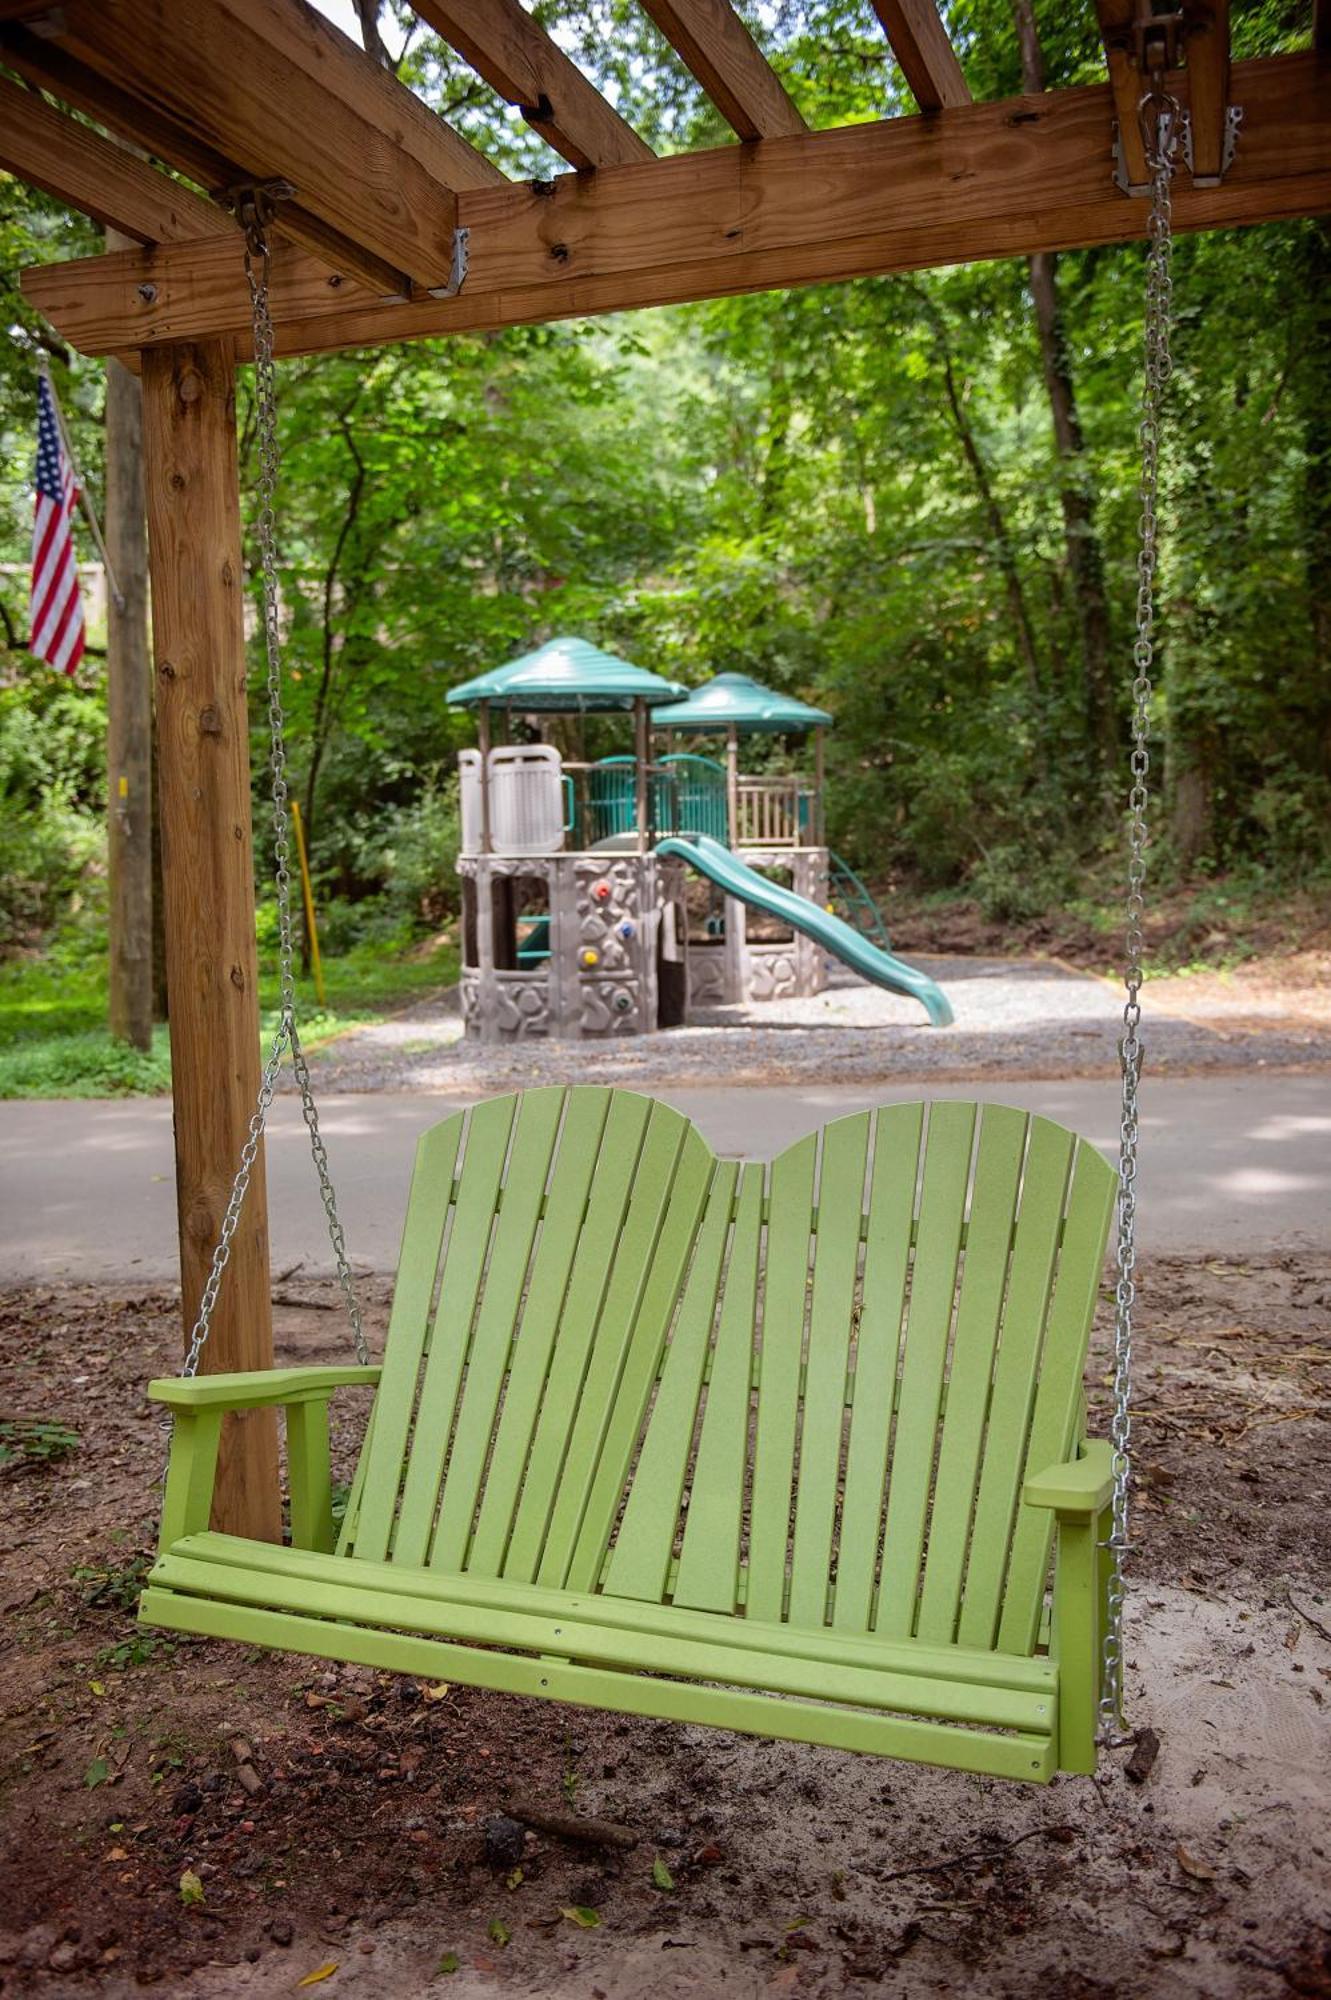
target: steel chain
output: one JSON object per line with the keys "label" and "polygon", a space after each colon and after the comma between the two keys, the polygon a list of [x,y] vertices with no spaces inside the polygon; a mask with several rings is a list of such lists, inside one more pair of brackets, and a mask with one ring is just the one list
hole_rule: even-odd
{"label": "steel chain", "polygon": [[297,1024],[288,817],[289,812],[276,549],[275,500],[281,461],[276,428],[276,388],[269,290],[270,260],[263,201],[257,195],[247,221],[244,263],[252,309],[258,427],[259,497],[257,528],[262,574],[262,603],[270,745],[272,837],[278,916],[280,1013],[190,1341],[182,1374],[192,1378],[199,1367],[286,1050],[290,1051],[340,1285],[346,1301],[358,1362],[367,1364],[369,1352],[317,1112],[310,1075]]}
{"label": "steel chain", "polygon": [[1146,870],[1150,719],[1155,642],[1155,584],[1157,568],[1160,429],[1163,398],[1171,372],[1172,264],[1171,181],[1181,137],[1181,113],[1172,97],[1152,95],[1142,107],[1150,181],[1149,249],[1147,258],[1144,359],[1139,434],[1141,461],[1138,579],[1131,726],[1125,987],[1120,1059],[1122,1088],[1118,1177],[1112,1442],[1113,1492],[1098,1738],[1106,1748],[1122,1742],[1124,1561],[1129,1548],[1129,1498],[1133,1325],[1136,1300],[1138,1097],[1143,1051],[1140,1031],[1144,949],[1144,885]]}

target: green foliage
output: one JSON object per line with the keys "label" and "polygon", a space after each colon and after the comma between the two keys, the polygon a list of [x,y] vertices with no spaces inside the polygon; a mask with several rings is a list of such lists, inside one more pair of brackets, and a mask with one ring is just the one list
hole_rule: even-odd
{"label": "green foliage", "polygon": [[57,1463],[79,1448],[81,1440],[76,1432],[59,1420],[23,1417],[0,1419],[0,1471],[49,1466]]}
{"label": "green foliage", "polygon": [[63,917],[100,906],[102,887],[105,706],[95,669],[82,685],[48,673],[0,685],[0,853],[0,951],[35,942]]}
{"label": "green foliage", "polygon": [[[1134,586],[1142,251],[1131,245],[1060,256],[1055,286],[1085,448],[1073,463],[1057,452],[1028,268],[1021,260],[282,364],[280,527],[293,786],[305,812],[327,955],[348,966],[322,1027],[419,988],[412,949],[457,912],[455,756],[472,729],[444,700],[451,683],[561,630],[579,630],[687,682],[738,667],[833,709],[828,808],[834,845],[865,875],[973,892],[990,915],[1016,922],[1059,900],[1118,843]],[[1331,225],[1314,221],[1180,238],[1175,291],[1179,314],[1166,457],[1153,778],[1161,785],[1155,878],[1260,869],[1271,883],[1316,884],[1331,863]],[[41,331],[9,275],[0,277],[13,336],[0,368],[0,559],[17,567],[0,589],[10,648],[0,663],[0,954],[45,950],[58,977],[61,1047],[25,1053],[4,1025],[13,997],[0,973],[0,1091],[142,1088],[164,1081],[164,1058],[112,1055],[76,940],[99,952],[104,894],[103,683],[94,659],[70,688],[22,655],[21,578],[29,529],[32,402]],[[537,0],[536,11],[658,152],[724,142],[718,115],[634,0]],[[811,125],[824,126],[913,108],[869,0],[756,5],[741,10]],[[548,148],[398,5],[381,10],[382,35],[404,78],[515,176],[560,171]],[[948,22],[978,98],[1018,89],[1021,64],[1008,0],[953,0]],[[93,248],[94,231],[7,182],[0,271]],[[1039,28],[1051,87],[1096,80],[1103,58],[1090,11],[1043,9]],[[57,379],[93,489],[99,488],[101,369],[56,355]],[[1234,8],[1235,51],[1271,53],[1299,40],[1289,12],[1254,0]],[[1073,549],[1088,547],[1103,581],[1106,654],[1098,667]],[[241,375],[241,461],[250,521],[257,472],[251,387]],[[589,757],[627,747],[622,727],[594,719],[570,732]],[[1068,535],[1068,494],[1090,498],[1090,527]],[[21,981],[48,1010],[51,981],[28,962]],[[253,738],[262,869],[264,742]],[[755,769],[782,746],[745,746]]]}
{"label": "green foliage", "polygon": [[77,1565],[72,1573],[74,1581],[83,1586],[82,1595],[84,1604],[90,1608],[109,1609],[124,1613],[134,1611],[154,1558],[150,1550],[135,1552],[126,1563]]}

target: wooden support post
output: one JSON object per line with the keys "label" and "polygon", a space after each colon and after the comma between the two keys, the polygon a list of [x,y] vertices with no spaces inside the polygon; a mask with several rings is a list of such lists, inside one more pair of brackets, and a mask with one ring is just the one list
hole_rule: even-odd
{"label": "wooden support post", "polygon": [[637,851],[641,854],[647,852],[650,812],[649,802],[650,726],[648,707],[645,698],[637,697],[634,704],[635,746],[635,819],[637,839]]}
{"label": "wooden support post", "polygon": [[727,729],[726,750],[726,796],[728,843],[733,852],[739,848],[739,808],[738,731],[733,722]]}
{"label": "wooden support post", "polygon": [[[106,362],[105,450],[107,555],[121,596],[118,604],[108,578],[107,675],[109,1027],[113,1035],[144,1051],[151,1046],[153,1019],[152,676],[148,639],[147,545],[144,496],[141,393],[138,378],[116,359]],[[107,230],[108,249],[124,248],[130,240]]]}
{"label": "wooden support post", "polygon": [[[225,342],[206,342],[153,350],[142,355],[146,488],[157,694],[159,783],[183,1319],[186,1332],[192,1327],[258,1092],[260,1065],[241,541],[231,349]],[[261,1145],[203,1357],[206,1372],[270,1367],[273,1361],[266,1181]],[[219,1529],[264,1540],[281,1538],[275,1412],[261,1409],[227,1417],[211,1519]]]}
{"label": "wooden support post", "polygon": [[814,777],[815,795],[813,821],[813,845],[826,846],[826,819],[825,796],[826,774],[825,747],[825,726],[817,725],[814,732],[815,748],[815,770]]}
{"label": "wooden support post", "polygon": [[489,701],[479,703],[477,727],[478,735],[481,823],[481,852],[488,855],[493,851],[490,777],[490,757],[492,744]]}

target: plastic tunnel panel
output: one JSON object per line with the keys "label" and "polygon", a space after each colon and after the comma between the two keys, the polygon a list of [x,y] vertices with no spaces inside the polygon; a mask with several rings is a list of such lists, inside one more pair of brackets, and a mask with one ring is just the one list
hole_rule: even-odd
{"label": "plastic tunnel panel", "polygon": [[774,883],[736,857],[727,847],[703,835],[692,839],[668,839],[658,843],[656,853],[678,857],[726,893],[784,921],[813,940],[869,982],[919,1001],[933,1026],[951,1026],[954,1017],[948,999],[935,982],[900,959],[876,947],[850,925],[801,896]]}

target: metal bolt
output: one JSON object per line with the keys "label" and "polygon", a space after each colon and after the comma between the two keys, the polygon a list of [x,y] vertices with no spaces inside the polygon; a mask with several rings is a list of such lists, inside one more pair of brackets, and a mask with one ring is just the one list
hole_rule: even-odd
{"label": "metal bolt", "polygon": [[155,303],[158,295],[157,288],[154,284],[145,282],[137,286],[137,294],[140,300],[146,305],[151,305]]}

